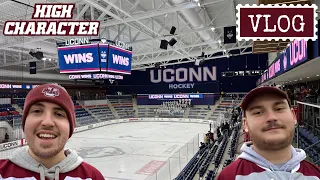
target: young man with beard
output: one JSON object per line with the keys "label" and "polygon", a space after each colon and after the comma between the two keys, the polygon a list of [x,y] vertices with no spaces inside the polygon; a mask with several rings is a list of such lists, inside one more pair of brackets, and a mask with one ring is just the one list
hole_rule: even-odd
{"label": "young man with beard", "polygon": [[28,146],[19,149],[7,160],[0,160],[0,179],[9,179],[13,180],[17,179],[30,180],[76,180],[80,179],[91,180],[104,180],[103,176],[97,169],[83,161],[74,150],[65,149],[65,145],[73,133],[75,125],[75,112],[73,102],[65,89],[57,84],[45,84],[32,89],[28,94],[25,100],[24,108],[24,112],[22,120],[22,126]]}
{"label": "young man with beard", "polygon": [[244,131],[249,133],[252,140],[251,142],[244,143],[241,149],[242,153],[234,162],[222,170],[217,179],[220,180],[319,180],[320,176],[320,172],[319,167],[305,160],[306,154],[302,149],[294,148],[291,144],[294,134],[294,130],[297,120],[293,109],[291,108],[290,101],[286,93],[275,87],[261,87],[253,89],[244,98],[241,105],[243,114]]}

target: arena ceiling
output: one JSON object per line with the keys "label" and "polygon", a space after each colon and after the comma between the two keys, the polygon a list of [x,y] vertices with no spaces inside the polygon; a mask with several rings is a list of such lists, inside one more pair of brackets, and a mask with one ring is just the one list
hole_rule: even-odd
{"label": "arena ceiling", "polygon": [[[0,30],[2,31],[5,20],[27,20],[31,19],[34,4],[46,2],[49,3],[76,3],[73,18],[79,20],[100,20],[100,37],[105,37],[111,40],[119,40],[129,44],[133,47],[133,57],[132,70],[141,70],[154,67],[156,63],[161,63],[162,66],[192,62],[199,58],[202,52],[206,53],[205,60],[219,58],[228,56],[232,50],[233,56],[252,53],[252,48],[253,42],[249,41],[238,41],[233,44],[224,45],[223,40],[223,27],[232,26],[236,26],[236,6],[239,4],[256,4],[257,0],[142,0],[45,0],[0,0]],[[13,73],[17,70],[24,70],[28,72],[29,62],[36,60],[29,55],[30,50],[40,49],[44,54],[44,60],[37,60],[37,72],[58,74],[59,70],[57,58],[57,52],[56,41],[64,41],[67,37],[37,36],[31,37],[5,36],[1,33],[0,37],[0,76],[5,74],[1,71],[6,70],[9,74]],[[169,40],[174,37],[178,42],[173,46],[166,50],[160,49],[160,41],[163,39]],[[172,26],[176,27],[175,35],[170,35],[170,31]]]}

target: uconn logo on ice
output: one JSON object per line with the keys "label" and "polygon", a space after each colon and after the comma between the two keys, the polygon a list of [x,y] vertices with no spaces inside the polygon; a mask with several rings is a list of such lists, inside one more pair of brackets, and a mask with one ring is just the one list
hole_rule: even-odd
{"label": "uconn logo on ice", "polygon": [[169,84],[169,89],[189,89],[194,88],[195,83],[193,82],[201,82],[216,81],[216,68],[217,67],[214,66],[210,67],[203,67],[189,68],[167,69],[151,70],[150,73],[150,79],[152,83],[176,83],[174,84]]}

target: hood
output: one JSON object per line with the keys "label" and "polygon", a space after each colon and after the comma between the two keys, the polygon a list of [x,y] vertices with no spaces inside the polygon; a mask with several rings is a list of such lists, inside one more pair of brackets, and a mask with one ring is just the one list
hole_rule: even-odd
{"label": "hood", "polygon": [[272,164],[272,163],[263,157],[261,156],[253,150],[252,142],[247,142],[242,145],[241,150],[242,152],[239,157],[240,158],[250,161],[256,164],[265,169],[268,169],[272,171],[283,171],[290,172],[297,171],[300,166],[300,162],[304,160],[306,158],[306,154],[304,150],[296,148],[295,149],[292,145],[291,148],[292,158],[287,162],[283,164],[280,165],[282,166]]}
{"label": "hood", "polygon": [[37,173],[40,173],[40,180],[45,180],[45,177],[52,179],[59,180],[59,173],[65,173],[73,170],[79,166],[82,162],[84,160],[80,157],[79,157],[76,151],[68,149],[65,150],[66,158],[62,161],[49,169],[35,160],[35,159],[30,156],[28,152],[28,148],[27,146],[19,149],[9,158],[10,161],[17,165],[21,167]]}

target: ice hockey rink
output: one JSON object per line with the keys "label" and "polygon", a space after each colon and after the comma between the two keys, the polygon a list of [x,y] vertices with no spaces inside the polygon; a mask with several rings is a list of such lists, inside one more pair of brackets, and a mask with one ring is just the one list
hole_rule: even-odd
{"label": "ice hockey rink", "polygon": [[[73,135],[66,147],[76,150],[81,157],[88,163],[99,169],[107,180],[142,180],[149,179],[167,180],[175,178],[169,176],[181,172],[181,164],[186,164],[192,157],[199,146],[189,142],[191,140],[199,134],[199,139],[194,140],[194,143],[198,143],[199,141],[203,141],[203,134],[209,130],[209,124],[191,123],[165,122],[133,122],[127,123],[115,124],[98,128],[88,131],[80,132]],[[185,146],[188,142],[188,148],[184,148],[183,152],[178,150]],[[13,152],[0,152],[2,158],[4,153],[8,155]],[[154,172],[160,169],[156,175]],[[170,163],[167,161],[170,156]],[[193,146],[197,149],[192,150]]]}

